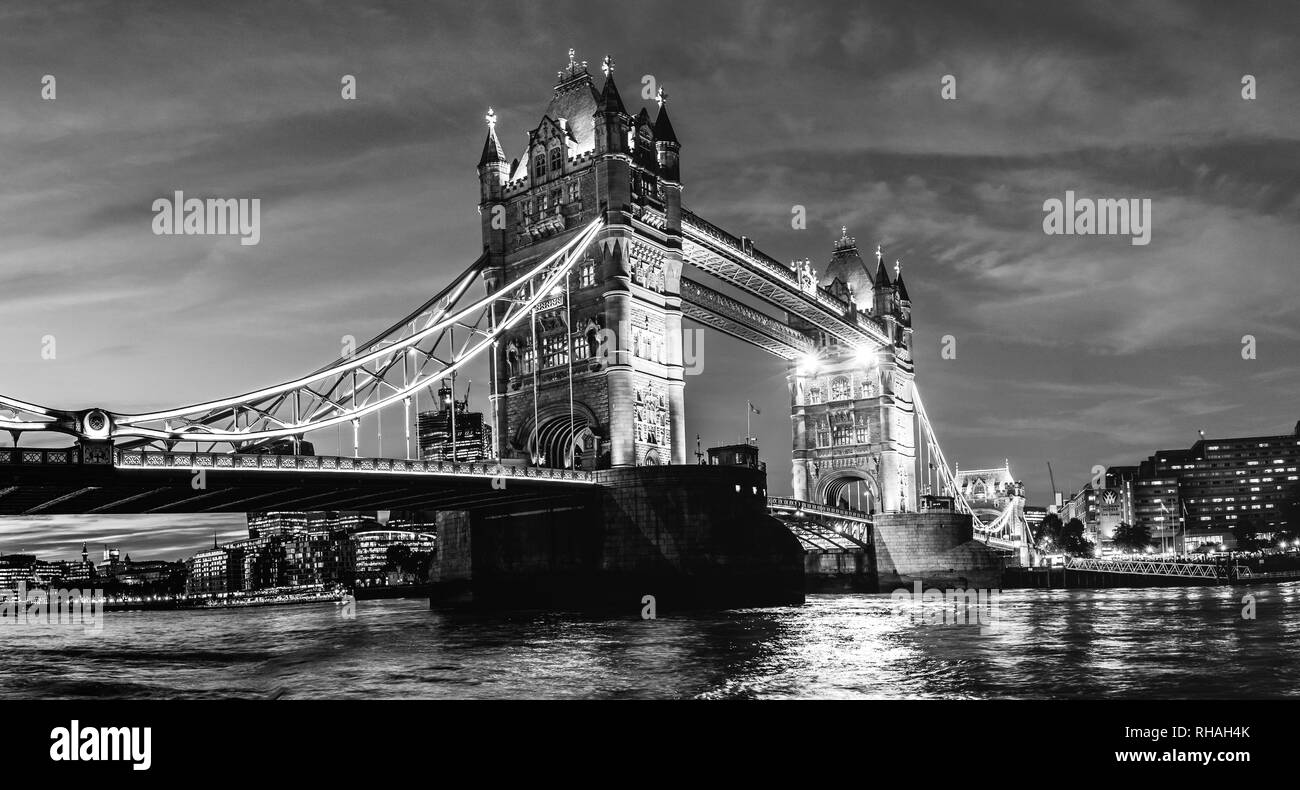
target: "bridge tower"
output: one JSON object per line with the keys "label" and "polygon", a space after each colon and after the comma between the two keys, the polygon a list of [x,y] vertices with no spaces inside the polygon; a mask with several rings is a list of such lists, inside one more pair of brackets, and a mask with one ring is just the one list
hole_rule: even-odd
{"label": "bridge tower", "polygon": [[[852,303],[853,309],[878,325],[889,342],[860,348],[846,348],[827,341],[817,327],[790,314],[790,325],[818,339],[817,352],[798,362],[789,371],[793,440],[793,486],[795,498],[870,512],[908,512],[918,508],[916,481],[916,417],[913,390],[911,303],[899,268],[892,279],[877,247],[874,275],[863,260],[853,239],[844,228],[834,247],[833,256],[818,284]],[[816,282],[815,273],[805,264],[805,276]]]}
{"label": "bridge tower", "polygon": [[[686,455],[680,285],[682,267],[680,147],[661,92],[654,120],[644,108],[634,116],[627,111],[615,83],[613,59],[604,58],[602,88],[570,49],[568,65],[560,71],[549,103],[520,156],[508,162],[496,132],[496,116],[489,111],[487,137],[478,166],[486,287],[490,292],[520,276],[598,217],[607,225],[574,267],[568,286],[543,302],[528,321],[497,343],[491,371],[496,455],[556,468],[685,464]],[[667,221],[650,224],[640,219],[643,207],[659,210]]]}

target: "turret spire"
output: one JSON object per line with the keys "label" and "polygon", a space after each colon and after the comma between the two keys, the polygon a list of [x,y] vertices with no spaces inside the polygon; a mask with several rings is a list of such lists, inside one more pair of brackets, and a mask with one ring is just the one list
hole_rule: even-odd
{"label": "turret spire", "polygon": [[488,113],[484,116],[488,129],[483,151],[478,166],[482,167],[507,161],[495,131],[497,117],[493,109],[489,106]]}

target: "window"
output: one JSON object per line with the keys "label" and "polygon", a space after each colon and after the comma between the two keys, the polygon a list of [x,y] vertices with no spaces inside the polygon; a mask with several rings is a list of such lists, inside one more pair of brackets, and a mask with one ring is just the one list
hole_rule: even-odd
{"label": "window", "polygon": [[553,172],[558,172],[562,166],[562,157],[561,148],[557,147],[551,149],[550,154],[550,170]]}
{"label": "window", "polygon": [[868,425],[865,422],[856,426],[854,440],[858,444],[866,444],[870,442]]}
{"label": "window", "polygon": [[832,443],[837,446],[846,445],[850,444],[852,440],[852,426],[844,424],[837,424],[832,431]]}
{"label": "window", "polygon": [[546,172],[545,168],[546,164],[544,154],[538,153],[534,158],[533,176],[536,181],[544,178]]}
{"label": "window", "polygon": [[848,379],[845,377],[836,377],[831,384],[831,400],[836,401],[847,400],[850,396],[850,388]]}
{"label": "window", "polygon": [[551,334],[542,338],[543,364],[543,369],[568,364],[569,359],[566,347],[568,334]]}
{"label": "window", "polygon": [[534,214],[533,207],[533,202],[530,198],[523,203],[523,212],[526,217],[530,217]]}
{"label": "window", "polygon": [[550,194],[550,204],[557,216],[560,212],[561,198],[562,191],[558,188],[552,190]]}
{"label": "window", "polygon": [[822,428],[817,430],[816,439],[816,446],[821,447],[825,447],[830,446],[831,443],[829,430]]}
{"label": "window", "polygon": [[822,391],[820,387],[814,387],[809,390],[808,403],[813,404],[820,404],[822,401]]}
{"label": "window", "polygon": [[595,283],[595,261],[584,261],[580,269],[580,280],[579,287],[582,288],[592,287]]}
{"label": "window", "polygon": [[569,182],[568,187],[568,203],[575,203],[579,201],[580,195],[580,182],[576,179]]}

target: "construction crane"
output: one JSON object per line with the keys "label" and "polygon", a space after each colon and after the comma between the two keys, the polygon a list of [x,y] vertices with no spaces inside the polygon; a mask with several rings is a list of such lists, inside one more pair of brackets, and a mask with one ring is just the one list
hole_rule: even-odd
{"label": "construction crane", "polygon": [[1048,461],[1047,466],[1049,473],[1049,479],[1051,483],[1053,495],[1052,502],[1053,505],[1060,505],[1057,501],[1057,494],[1058,494],[1050,461]]}

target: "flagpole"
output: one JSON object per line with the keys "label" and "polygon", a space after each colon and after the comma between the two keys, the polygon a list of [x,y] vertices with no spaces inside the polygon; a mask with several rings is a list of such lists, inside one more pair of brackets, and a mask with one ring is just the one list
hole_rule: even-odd
{"label": "flagpole", "polygon": [[745,443],[748,444],[750,439],[751,427],[751,420],[750,415],[752,408],[752,404],[747,399],[746,420],[746,430]]}

